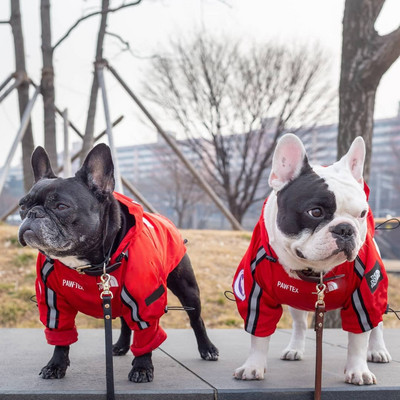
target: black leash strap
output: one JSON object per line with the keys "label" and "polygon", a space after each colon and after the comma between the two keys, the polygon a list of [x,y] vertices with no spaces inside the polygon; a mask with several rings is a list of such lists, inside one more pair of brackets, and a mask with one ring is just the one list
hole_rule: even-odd
{"label": "black leash strap", "polygon": [[321,400],[322,384],[322,346],[323,332],[323,328],[325,309],[325,305],[317,303],[316,307],[315,316],[315,321],[316,343],[316,354],[315,377],[315,385],[314,400]]}
{"label": "black leash strap", "polygon": [[115,400],[114,385],[113,361],[112,346],[112,312],[111,301],[113,296],[109,286],[110,278],[110,274],[105,273],[101,276],[101,280],[103,285],[103,290],[100,295],[103,303],[104,326],[105,328],[105,345],[106,367],[106,378],[107,396],[107,400]]}
{"label": "black leash strap", "polygon": [[323,333],[324,321],[325,309],[324,294],[326,286],[323,282],[323,275],[321,271],[320,278],[320,283],[316,285],[317,292],[313,293],[318,295],[318,299],[315,305],[315,321],[316,343],[316,353],[315,376],[315,383],[314,400],[321,400],[322,384],[322,345]]}

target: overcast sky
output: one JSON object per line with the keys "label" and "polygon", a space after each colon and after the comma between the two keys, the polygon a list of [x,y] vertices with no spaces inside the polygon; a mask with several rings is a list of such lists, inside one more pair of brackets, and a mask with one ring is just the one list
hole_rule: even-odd
{"label": "overcast sky", "polygon": [[[146,76],[147,57],[160,52],[171,37],[185,36],[197,30],[203,30],[220,35],[232,36],[250,44],[255,41],[262,43],[272,39],[282,42],[314,42],[318,40],[332,59],[332,82],[338,83],[339,73],[342,23],[344,0],[144,0],[139,6],[128,8],[109,16],[108,31],[119,35],[129,42],[132,52],[124,51],[116,38],[106,37],[105,56],[134,90],[139,89],[139,84]],[[82,23],[55,52],[56,104],[61,109],[68,108],[70,118],[83,132],[85,126],[99,18],[95,17]],[[113,77],[107,74],[106,79],[112,119],[124,113],[125,119],[114,131],[115,141],[118,146],[140,142],[153,137],[153,132],[140,121],[144,120],[135,106],[119,87]],[[40,34],[40,0],[20,0],[21,5],[28,75],[35,81],[39,83],[41,67]],[[98,9],[101,0],[51,0],[53,43],[57,41],[78,18]],[[375,119],[396,116],[400,99],[400,61],[398,60],[383,78],[377,93]],[[0,104],[0,166],[4,163],[19,125],[16,96],[12,95]],[[0,83],[15,69],[11,28],[7,25],[0,25],[1,60],[0,65]],[[385,34],[396,28],[400,22],[400,0],[387,0],[376,25],[379,34]],[[43,144],[42,121],[42,103],[38,100],[33,115],[33,125],[36,144]],[[0,0],[0,20],[9,19],[9,1]],[[97,133],[105,128],[101,101],[98,105],[99,115],[96,123]],[[62,150],[62,124],[58,118],[58,149]],[[18,163],[21,155],[18,151],[13,163]],[[123,1],[113,0],[112,5],[119,5]],[[77,137],[71,132],[72,140],[77,141]]]}

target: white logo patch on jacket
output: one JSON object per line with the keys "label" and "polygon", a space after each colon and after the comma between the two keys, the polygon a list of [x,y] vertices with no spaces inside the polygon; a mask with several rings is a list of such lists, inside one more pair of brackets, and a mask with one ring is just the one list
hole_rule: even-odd
{"label": "white logo patch on jacket", "polygon": [[[109,283],[110,287],[118,287],[119,285],[117,280],[114,276],[110,276],[110,280]],[[99,290],[103,290],[103,286],[102,282],[98,282],[97,284],[99,288]]]}
{"label": "white logo patch on jacket", "polygon": [[63,279],[62,283],[62,287],[63,286],[75,289],[84,290],[84,289],[80,284],[76,282],[71,280]]}

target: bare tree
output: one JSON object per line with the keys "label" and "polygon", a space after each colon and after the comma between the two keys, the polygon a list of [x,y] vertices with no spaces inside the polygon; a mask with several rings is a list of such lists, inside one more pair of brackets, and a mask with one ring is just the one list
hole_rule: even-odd
{"label": "bare tree", "polygon": [[250,206],[260,198],[265,198],[267,191],[266,186],[260,192],[260,184],[266,182],[265,176],[277,138],[287,129],[296,130],[302,126],[315,125],[332,105],[333,93],[326,79],[327,60],[318,47],[308,48],[301,46],[290,48],[273,44],[265,44],[247,49],[239,43],[224,39],[198,35],[191,42],[171,42],[171,56],[161,56],[152,60],[151,70],[144,85],[146,96],[164,109],[184,132],[186,140],[182,142],[192,150],[201,162],[202,169],[214,188],[228,204],[230,210],[239,222]]}
{"label": "bare tree", "polygon": [[98,32],[96,49],[95,60],[95,66],[94,70],[89,103],[85,133],[82,146],[81,159],[81,164],[88,153],[93,146],[94,142],[94,130],[96,109],[99,87],[98,79],[96,71],[96,63],[100,62],[103,58],[103,47],[106,30],[108,13],[106,11],[109,7],[109,0],[102,0],[102,11],[99,32]]}
{"label": "bare tree", "polygon": [[185,170],[177,158],[164,143],[158,149],[156,155],[164,169],[155,173],[152,179],[162,189],[159,194],[160,200],[164,201],[168,206],[173,209],[177,217],[175,221],[178,228],[188,228],[189,213],[196,205],[201,200],[205,200],[205,193],[200,188],[189,171]]}
{"label": "bare tree", "polygon": [[103,50],[105,35],[110,33],[106,32],[108,13],[114,12],[122,8],[138,5],[142,1],[139,0],[126,4],[114,9],[110,9],[110,0],[102,0],[101,13],[101,18],[96,47],[95,60],[95,66],[94,70],[89,103],[85,133],[83,141],[81,156],[81,161],[82,163],[87,154],[93,146],[94,142],[94,130],[96,111],[97,102],[99,87],[98,79],[96,71],[96,65],[104,59]]}
{"label": "bare tree", "polygon": [[[114,8],[110,8],[110,0],[102,0],[102,5],[101,10],[93,12],[77,20],[57,42],[53,46],[51,36],[50,0],[41,0],[41,17],[42,39],[42,51],[43,65],[41,87],[43,97],[44,105],[45,146],[48,151],[53,166],[57,165],[56,138],[55,109],[54,70],[53,61],[54,50],[84,21],[94,16],[101,15],[101,20],[96,49],[96,62],[100,61],[103,57],[103,48],[107,19],[108,14],[132,6],[139,4],[142,0],[125,3]],[[82,157],[84,158],[93,145],[94,123],[98,89],[97,75],[94,74],[87,120],[84,143],[83,142],[84,151]]]}
{"label": "bare tree", "polygon": [[337,142],[338,158],[345,154],[354,138],[361,135],[367,144],[367,154],[364,175],[367,180],[369,176],[372,146],[373,122],[376,90],[383,75],[400,55],[400,27],[388,34],[380,36],[375,29],[375,23],[386,0],[346,0],[343,23],[343,37],[339,100],[339,132]]}
{"label": "bare tree", "polygon": [[41,0],[40,9],[41,21],[42,47],[42,58],[43,62],[41,82],[41,92],[43,100],[44,114],[44,141],[45,147],[49,155],[50,161],[54,168],[58,166],[57,155],[56,137],[55,104],[54,71],[53,60],[53,53],[51,31],[50,0]]}
{"label": "bare tree", "polygon": [[177,216],[177,227],[182,228],[188,227],[184,222],[188,220],[189,214],[204,196],[204,192],[199,187],[191,175],[186,171],[180,167],[179,159],[178,161],[175,157],[174,163],[169,165],[173,168],[170,171],[170,178],[169,182],[173,185],[167,193],[169,194],[171,204]]}
{"label": "bare tree", "polygon": [[[27,76],[25,58],[24,39],[23,35],[19,0],[10,0],[11,12],[11,17],[9,22],[11,26],[14,40],[15,62],[16,76],[21,78],[21,84],[17,87],[18,92],[19,112],[21,118],[29,101],[29,81]],[[31,122],[29,122],[22,141],[22,152],[24,184],[25,191],[28,191],[33,182],[33,175],[30,163],[30,157],[34,149],[33,135]]]}

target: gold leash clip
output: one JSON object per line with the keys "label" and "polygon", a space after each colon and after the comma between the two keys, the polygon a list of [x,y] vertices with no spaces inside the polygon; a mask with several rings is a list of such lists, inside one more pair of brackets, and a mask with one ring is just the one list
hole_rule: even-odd
{"label": "gold leash clip", "polygon": [[112,300],[113,297],[113,293],[110,290],[110,284],[111,276],[107,273],[106,272],[106,264],[104,264],[103,273],[100,278],[102,283],[103,290],[100,295],[100,297],[102,300],[104,296],[110,296]]}
{"label": "gold leash clip", "polygon": [[324,297],[325,297],[324,293],[326,289],[326,285],[323,282],[323,274],[321,271],[320,277],[320,281],[316,286],[316,292],[313,292],[313,294],[317,294],[318,298],[316,302],[315,307],[317,308],[318,305],[325,306]]}

